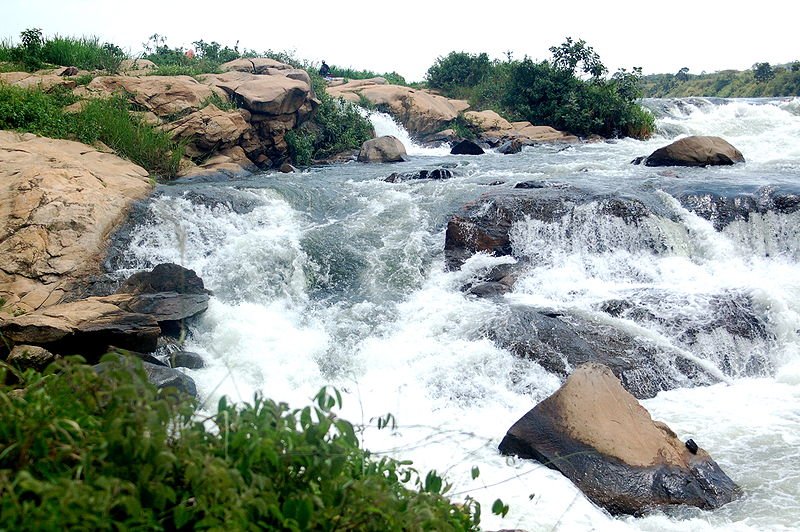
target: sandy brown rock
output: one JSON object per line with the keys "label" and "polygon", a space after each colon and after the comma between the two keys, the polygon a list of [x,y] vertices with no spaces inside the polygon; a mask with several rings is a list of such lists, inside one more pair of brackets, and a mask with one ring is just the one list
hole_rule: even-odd
{"label": "sandy brown rock", "polygon": [[80,283],[88,275],[96,271],[109,234],[123,218],[132,202],[147,196],[152,187],[145,169],[111,154],[102,153],[91,147],[76,142],[49,139],[28,134],[0,131],[0,254],[3,258],[0,268],[0,295],[15,308],[28,311],[59,302],[70,287]]}
{"label": "sandy brown rock", "polygon": [[235,146],[241,137],[250,127],[239,111],[223,111],[212,104],[185,117],[165,125],[163,129],[170,133],[172,137],[186,142],[186,154],[191,157],[199,157],[213,150],[223,149]]}
{"label": "sandy brown rock", "polygon": [[468,111],[464,113],[464,118],[482,131],[513,131],[514,127],[511,123],[494,111],[490,110],[486,110],[482,111]]}
{"label": "sandy brown rock", "polygon": [[60,357],[39,346],[31,345],[17,345],[10,352],[6,360],[10,364],[21,369],[34,369],[41,371]]}
{"label": "sandy brown rock", "polygon": [[85,91],[87,96],[106,97],[115,94],[124,94],[135,104],[151,112],[160,117],[169,117],[199,110],[209,98],[216,94],[224,97],[224,93],[219,92],[209,85],[200,82],[189,76],[102,76],[94,79],[87,85]]}
{"label": "sandy brown rock", "polygon": [[64,87],[68,89],[73,89],[77,85],[75,80],[63,77],[56,74],[34,74],[23,72],[10,72],[6,73],[0,73],[0,84],[6,84],[17,87],[27,89],[33,89],[38,88],[45,91],[49,91],[56,87]]}
{"label": "sandy brown rock", "polygon": [[217,87],[225,91],[231,99],[241,102],[246,109],[252,112],[270,115],[282,115],[294,113],[305,103],[311,92],[311,86],[304,81],[279,75],[257,75],[244,72],[233,71],[222,74],[208,74],[201,77],[204,83]]}
{"label": "sandy brown rock", "polygon": [[398,162],[406,160],[406,150],[404,145],[395,136],[387,135],[364,142],[358,155],[358,162],[375,163]]}
{"label": "sandy brown rock", "polygon": [[557,392],[540,403],[510,428],[499,447],[502,453],[535,459],[561,472],[572,481],[593,501],[613,513],[639,514],[647,510],[663,506],[687,504],[707,509],[716,508],[738,497],[741,490],[719,467],[705,450],[695,447],[692,452],[665,423],[654,421],[634,397],[625,390],[609,368],[595,363],[580,365]]}
{"label": "sandy brown rock", "polygon": [[220,70],[224,72],[234,71],[243,72],[254,74],[267,75],[271,74],[275,70],[279,71],[294,70],[292,66],[270,58],[239,58],[225,63],[220,66]]}
{"label": "sandy brown rock", "polygon": [[722,138],[714,136],[690,136],[678,140],[667,146],[658,149],[645,159],[645,166],[704,166],[731,165],[745,161],[741,152]]}
{"label": "sandy brown rock", "polygon": [[469,108],[468,102],[461,100],[453,100],[425,91],[402,86],[381,83],[377,83],[373,80],[357,80],[344,84],[329,88],[328,93],[335,97],[340,96],[351,102],[359,102],[360,94],[380,109],[384,109],[403,124],[410,133],[420,136],[441,131],[463,111]]}
{"label": "sandy brown rock", "polygon": [[149,60],[140,58],[138,59],[125,59],[120,63],[119,71],[124,74],[134,76],[147,75],[152,71],[157,69],[157,65]]}

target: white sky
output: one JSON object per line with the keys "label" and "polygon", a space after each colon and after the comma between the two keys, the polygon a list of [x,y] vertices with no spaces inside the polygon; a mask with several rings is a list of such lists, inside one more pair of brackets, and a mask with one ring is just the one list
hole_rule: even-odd
{"label": "white sky", "polygon": [[30,27],[41,27],[46,35],[95,35],[136,54],[152,33],[168,36],[168,45],[190,47],[192,42],[201,39],[232,46],[239,40],[241,49],[294,50],[296,57],[318,62],[323,59],[333,65],[384,72],[397,71],[409,81],[419,81],[436,58],[452,51],[487,52],[492,58],[501,58],[508,49],[517,57],[550,58],[548,47],[562,43],[566,36],[585,39],[595,50],[612,73],[619,67],[642,66],[645,73],[674,73],[685,66],[694,72],[749,68],[756,62],[784,63],[800,58],[797,24],[800,17],[800,4],[793,0],[764,0],[754,3],[708,0],[673,0],[669,2],[580,0],[455,2],[438,0],[373,1],[261,0],[204,1],[141,0],[129,3],[116,0],[3,0],[0,39],[19,41],[19,32]]}

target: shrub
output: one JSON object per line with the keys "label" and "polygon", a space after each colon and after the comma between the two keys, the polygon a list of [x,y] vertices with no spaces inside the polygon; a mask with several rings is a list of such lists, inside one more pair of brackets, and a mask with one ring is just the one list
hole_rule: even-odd
{"label": "shrub", "polygon": [[450,52],[447,56],[437,58],[435,62],[428,70],[426,74],[426,79],[430,88],[439,89],[449,96],[454,97],[463,97],[463,93],[459,89],[475,87],[490,74],[492,66],[487,53],[473,54],[462,52]]}
{"label": "shrub", "polygon": [[335,416],[334,407],[342,404],[338,392],[322,389],[312,405],[298,410],[256,395],[252,403],[236,407],[221,399],[215,415],[199,419],[194,402],[171,391],[156,391],[147,381],[140,364],[117,357],[106,361],[101,373],[72,359],[52,365],[43,376],[30,371],[17,376],[25,387],[21,392],[0,385],[0,529],[183,530],[205,529],[232,530],[477,530],[480,508],[470,499],[460,506],[443,497],[448,487],[434,471],[423,479],[407,463],[385,458],[377,460],[360,447],[352,424]]}
{"label": "shrub", "polygon": [[174,177],[177,173],[184,148],[172,141],[168,134],[151,126],[138,117],[130,114],[128,102],[122,97],[88,100],[81,111],[76,113],[65,113],[62,107],[77,101],[70,91],[57,89],[49,93],[36,89],[25,89],[0,84],[0,128],[30,132],[49,137],[74,139],[89,144],[101,141],[122,155],[156,175],[167,178]]}

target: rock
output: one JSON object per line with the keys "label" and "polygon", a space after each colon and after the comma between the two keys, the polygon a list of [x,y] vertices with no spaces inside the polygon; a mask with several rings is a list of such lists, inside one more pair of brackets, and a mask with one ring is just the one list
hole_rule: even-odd
{"label": "rock", "polygon": [[358,162],[376,163],[399,162],[407,160],[406,149],[400,140],[393,136],[387,135],[364,142],[358,155]]}
{"label": "rock", "polygon": [[168,124],[163,127],[174,139],[183,141],[186,147],[186,154],[191,157],[199,157],[204,156],[214,151],[229,148],[235,146],[244,133],[250,129],[250,125],[243,117],[239,111],[223,111],[212,104]]}
{"label": "rock", "polygon": [[39,346],[31,345],[16,345],[9,354],[6,361],[10,364],[22,370],[30,369],[34,369],[38,371],[43,371],[48,365],[61,357]]}
{"label": "rock", "polygon": [[173,368],[178,367],[182,367],[190,369],[200,369],[206,366],[202,356],[196,353],[187,351],[178,351],[170,354],[170,361]]}
{"label": "rock", "polygon": [[197,397],[197,392],[196,385],[193,379],[181,371],[173,368],[143,362],[142,364],[147,375],[149,381],[159,389],[174,388],[181,392],[189,395],[193,397]]}
{"label": "rock", "polygon": [[291,70],[296,70],[292,66],[270,58],[262,58],[257,57],[253,58],[238,58],[220,65],[220,71],[225,72],[234,71],[243,72],[260,75],[269,75],[274,70],[284,71]]}
{"label": "rock", "polygon": [[152,294],[164,292],[173,292],[183,294],[209,294],[201,278],[197,276],[195,271],[172,263],[163,263],[156,266],[150,271],[144,271],[135,273],[122,283],[116,293],[121,294]]}
{"label": "rock", "polygon": [[33,89],[37,88],[50,93],[55,87],[63,87],[69,89],[75,88],[77,84],[74,80],[63,77],[57,74],[33,74],[25,72],[8,72],[4,73],[0,73],[0,84],[6,84],[17,87],[27,89]]}
{"label": "rock", "polygon": [[501,154],[511,154],[520,153],[522,150],[522,143],[516,139],[506,141],[498,147],[496,149],[497,152]]}
{"label": "rock", "polygon": [[708,136],[691,136],[676,141],[669,145],[658,149],[645,159],[644,164],[648,166],[705,166],[730,165],[740,162],[746,162],[740,151],[720,137]]}
{"label": "rock", "polygon": [[161,292],[159,293],[141,294],[130,297],[116,297],[110,296],[106,298],[107,301],[116,303],[121,309],[129,312],[149,315],[155,318],[163,328],[166,322],[174,322],[193,317],[207,310],[209,298],[208,294],[181,294],[173,292]]}
{"label": "rock", "polygon": [[443,168],[438,168],[431,170],[422,170],[414,172],[393,173],[384,180],[387,182],[394,183],[407,181],[410,180],[423,180],[427,179],[436,180],[449,179],[455,176],[451,170]]}
{"label": "rock", "polygon": [[557,142],[572,143],[579,142],[578,137],[555,129],[549,126],[538,126],[525,121],[521,122],[513,122],[514,133],[510,136],[515,137],[524,142],[532,143],[541,142]]}
{"label": "rock", "polygon": [[297,169],[289,163],[285,162],[280,166],[279,171],[282,173],[294,173]]}
{"label": "rock", "polygon": [[200,82],[189,76],[101,76],[93,79],[86,87],[87,95],[99,97],[107,97],[113,94],[124,94],[134,104],[161,117],[173,117],[191,113],[198,110],[204,106],[205,102],[215,94],[224,98],[224,94],[206,84]]}
{"label": "rock", "polygon": [[63,77],[74,76],[78,75],[79,71],[77,67],[71,66],[64,68],[58,75]]}
{"label": "rock", "polygon": [[587,364],[578,368],[558,391],[537,405],[511,427],[499,446],[501,453],[536,460],[564,474],[592,501],[612,513],[639,515],[649,510],[678,505],[690,505],[705,509],[715,509],[739,497],[742,491],[720,468],[705,450],[699,448],[693,453],[667,425],[652,420],[648,412],[626,391],[608,368],[598,364]]}
{"label": "rock", "polygon": [[304,105],[311,95],[311,86],[303,80],[294,79],[281,75],[270,75],[266,76],[233,71],[222,74],[208,74],[201,76],[203,82],[223,90],[232,100],[240,102],[248,110],[254,113],[277,116],[295,113]]}
{"label": "rock", "polygon": [[752,216],[764,215],[769,212],[780,214],[790,214],[800,210],[800,195],[796,191],[782,190],[778,187],[772,186],[766,186],[752,193],[737,193],[725,195],[717,192],[710,192],[706,190],[694,191],[684,191],[676,196],[682,206],[705,219],[711,221],[715,229],[719,231],[736,222],[749,222]]}
{"label": "rock", "polygon": [[485,153],[483,149],[474,142],[469,140],[462,140],[454,145],[451,150],[450,153],[454,155],[480,155]]}
{"label": "rock", "polygon": [[386,84],[383,78],[368,80],[355,80],[348,83],[328,88],[328,93],[335,97],[340,97],[357,104],[362,96],[379,109],[389,113],[402,124],[413,136],[420,137],[446,129],[452,121],[459,117],[459,113],[469,108],[468,102],[461,100],[452,100],[426,91],[402,86]]}
{"label": "rock", "polygon": [[465,207],[462,212],[453,216],[448,223],[444,246],[446,265],[452,269],[459,268],[467,258],[478,252],[487,252],[497,256],[514,255],[509,234],[513,223],[526,217],[545,222],[554,222],[573,211],[576,206],[592,202],[598,202],[598,214],[620,218],[627,224],[636,224],[650,212],[641,201],[619,195],[608,197],[568,187],[497,189]]}
{"label": "rock", "polygon": [[485,110],[483,111],[468,111],[464,113],[465,119],[482,132],[509,132],[515,130],[512,124],[496,112],[491,110]]}
{"label": "rock", "polygon": [[149,60],[140,58],[138,59],[125,59],[120,63],[119,71],[128,75],[144,75],[158,68],[156,64]]}
{"label": "rock", "polygon": [[[650,343],[617,329],[577,316],[522,306],[510,306],[503,309],[483,326],[482,335],[491,339],[499,346],[522,358],[535,361],[550,373],[565,377],[576,367],[588,362],[601,363],[609,368],[621,381],[627,391],[640,399],[651,398],[661,391],[717,383],[718,379],[706,373],[703,369],[671,352],[656,348]],[[485,286],[478,284],[478,290],[489,290],[493,285]],[[513,283],[513,278],[509,281],[500,281],[507,286]]]}
{"label": "rock", "polygon": [[72,354],[80,354],[88,358],[97,357],[108,351],[110,345],[141,352],[150,352],[156,349],[161,330],[156,319],[151,316],[124,311],[116,305],[101,298],[89,298],[84,300],[54,305],[19,316],[5,319],[0,324],[0,334],[16,344],[28,344],[41,346],[54,353],[65,355]]}
{"label": "rock", "polygon": [[122,220],[134,202],[147,196],[152,189],[147,172],[140,167],[111,154],[102,153],[91,147],[72,141],[48,139],[29,134],[0,131],[0,255],[3,259],[0,271],[0,295],[11,308],[27,312],[62,301],[66,293],[83,285],[86,279],[99,272],[100,256],[105,252],[108,235]]}

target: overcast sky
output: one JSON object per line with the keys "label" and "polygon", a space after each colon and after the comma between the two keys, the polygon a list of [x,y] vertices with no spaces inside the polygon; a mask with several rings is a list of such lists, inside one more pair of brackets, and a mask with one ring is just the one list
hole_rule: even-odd
{"label": "overcast sky", "polygon": [[594,47],[609,70],[642,66],[645,73],[675,73],[684,66],[695,72],[750,68],[755,62],[785,63],[800,58],[797,35],[800,6],[795,0],[763,0],[749,4],[711,0],[674,0],[670,2],[577,0],[556,2],[514,1],[449,2],[440,0],[370,1],[268,1],[234,0],[202,1],[142,0],[131,2],[112,0],[3,0],[0,38],[19,40],[19,32],[37,26],[47,35],[94,35],[119,45],[133,54],[141,51],[143,44],[154,32],[168,37],[168,45],[190,47],[195,40],[216,41],[232,47],[238,39],[241,49],[293,50],[298,58],[340,66],[379,71],[397,71],[411,81],[420,80],[436,58],[452,51],[485,52],[497,59],[512,51],[515,57],[549,58],[548,47],[562,43],[566,35],[584,39]]}

